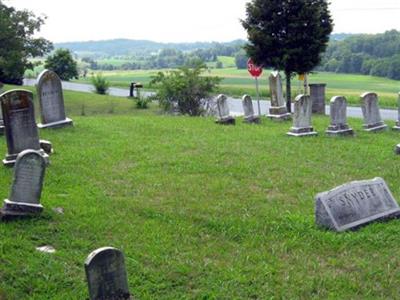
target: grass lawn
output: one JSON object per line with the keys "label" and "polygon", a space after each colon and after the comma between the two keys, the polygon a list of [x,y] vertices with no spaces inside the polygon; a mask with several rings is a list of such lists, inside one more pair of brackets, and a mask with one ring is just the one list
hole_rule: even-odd
{"label": "grass lawn", "polygon": [[[372,224],[356,232],[337,234],[319,229],[314,224],[314,198],[316,194],[352,180],[370,179],[377,176],[384,177],[396,199],[400,199],[400,158],[394,155],[393,148],[400,140],[400,134],[390,131],[378,134],[368,134],[361,131],[361,120],[349,119],[358,136],[354,138],[328,138],[323,133],[329,122],[328,117],[315,117],[314,126],[321,134],[317,137],[297,139],[285,135],[292,123],[275,123],[264,119],[262,125],[246,125],[239,121],[236,127],[218,126],[209,118],[172,117],[159,114],[154,106],[149,110],[135,110],[130,100],[89,94],[66,92],[66,109],[76,127],[39,132],[42,138],[52,141],[55,151],[46,174],[42,200],[45,210],[41,218],[0,223],[0,299],[86,299],[88,295],[83,263],[89,253],[98,247],[113,246],[124,250],[131,291],[137,299],[392,299],[398,297],[400,277],[400,221]],[[12,169],[0,168],[0,191],[3,198],[8,196],[12,173]],[[58,251],[51,256],[37,252],[35,247],[51,244]],[[66,213],[61,216],[52,210],[62,206]],[[6,150],[5,139],[1,138],[0,147],[5,155]],[[80,112],[83,101],[86,106],[85,117]],[[114,103],[112,113],[107,109]]]}

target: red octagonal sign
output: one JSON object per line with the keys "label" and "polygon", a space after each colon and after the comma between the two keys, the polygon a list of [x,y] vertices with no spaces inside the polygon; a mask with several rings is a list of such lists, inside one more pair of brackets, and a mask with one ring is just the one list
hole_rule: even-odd
{"label": "red octagonal sign", "polygon": [[250,58],[249,57],[247,64],[248,70],[250,74],[254,77],[258,77],[262,74],[263,70],[262,67],[260,67],[254,64],[253,60]]}

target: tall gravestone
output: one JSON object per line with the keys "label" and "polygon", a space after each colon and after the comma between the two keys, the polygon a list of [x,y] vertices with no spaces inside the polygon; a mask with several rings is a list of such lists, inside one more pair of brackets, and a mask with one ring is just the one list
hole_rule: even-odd
{"label": "tall gravestone", "polygon": [[326,84],[309,84],[310,92],[310,96],[312,103],[312,112],[314,113],[321,114],[325,114],[325,98]]}
{"label": "tall gravestone", "polygon": [[400,91],[398,94],[398,119],[395,126],[394,125],[393,130],[395,130],[400,131]]}
{"label": "tall gravestone", "polygon": [[385,181],[381,178],[376,178],[372,180],[357,181],[346,184],[329,191],[321,193],[316,196],[316,206],[315,210],[316,224],[322,227],[339,232],[355,229],[361,226],[375,221],[397,217],[400,215],[400,209],[397,202],[393,197]]}
{"label": "tall gravestone", "polygon": [[331,99],[330,104],[330,111],[331,123],[326,131],[326,135],[335,136],[353,135],[354,133],[352,129],[348,126],[347,121],[347,98],[340,96],[336,96]]}
{"label": "tall gravestone", "polygon": [[37,80],[37,89],[39,100],[40,107],[41,111],[41,119],[42,123],[37,125],[40,128],[56,128],[68,126],[73,125],[72,119],[66,118],[65,111],[64,100],[61,80],[55,72],[48,70],[44,70],[39,76]]}
{"label": "tall gravestone", "polygon": [[244,95],[242,99],[242,103],[244,112],[244,122],[247,123],[260,123],[260,117],[254,114],[254,110],[252,98],[248,95]]}
{"label": "tall gravestone", "polygon": [[3,162],[5,166],[13,166],[19,153],[25,150],[30,149],[39,151],[48,163],[48,155],[41,149],[40,144],[37,126],[35,121],[33,101],[33,95],[30,91],[20,90],[11,90],[1,95],[0,99],[3,115],[8,152]]}
{"label": "tall gravestone", "polygon": [[291,114],[287,110],[286,103],[284,98],[282,84],[282,80],[279,72],[275,71],[270,74],[269,79],[269,83],[271,98],[271,106],[269,110],[267,117],[273,120],[286,120],[291,118]]}
{"label": "tall gravestone", "polygon": [[85,270],[88,284],[89,294],[89,300],[119,300],[132,299],[128,287],[128,283],[123,253],[117,249],[109,247],[104,248],[101,248],[91,253],[85,261]]}
{"label": "tall gravestone", "polygon": [[374,132],[384,130],[388,127],[382,120],[378,103],[378,96],[376,93],[368,92],[361,95],[361,104],[364,120],[364,130],[370,132]]}
{"label": "tall gravestone", "polygon": [[293,125],[290,130],[287,134],[290,136],[300,137],[304,136],[308,136],[317,135],[318,133],[314,131],[311,121],[312,111],[312,105],[311,101],[310,96],[306,95],[298,95],[295,100],[294,104],[294,108]]}
{"label": "tall gravestone", "polygon": [[42,213],[43,207],[40,203],[41,194],[43,185],[44,176],[45,174],[46,162],[42,155],[37,151],[33,150],[25,150],[19,154],[15,163],[13,180],[9,199],[4,200],[4,205],[1,211],[1,216],[28,216]]}
{"label": "tall gravestone", "polygon": [[217,117],[216,123],[226,125],[235,125],[235,118],[230,115],[229,106],[228,107],[227,97],[222,94],[218,96],[216,101],[217,103],[218,119]]}

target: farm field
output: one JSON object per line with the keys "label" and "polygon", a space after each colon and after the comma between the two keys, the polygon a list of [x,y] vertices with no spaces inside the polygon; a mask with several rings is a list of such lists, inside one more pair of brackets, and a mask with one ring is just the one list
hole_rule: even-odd
{"label": "farm field", "polygon": [[[391,299],[398,298],[400,275],[400,220],[372,224],[357,231],[338,234],[317,228],[314,223],[314,198],[316,194],[352,180],[370,179],[378,176],[385,179],[396,199],[400,199],[400,157],[394,155],[393,149],[400,139],[400,133],[389,131],[373,135],[361,131],[362,121],[357,119],[348,120],[357,133],[355,138],[330,138],[323,135],[330,118],[322,116],[313,118],[314,127],[321,133],[317,137],[297,139],[286,136],[291,122],[277,123],[264,119],[261,125],[245,125],[239,119],[236,126],[217,126],[212,118],[174,117],[161,114],[154,105],[148,110],[135,109],[133,102],[127,99],[66,91],[65,98],[67,115],[74,120],[75,126],[59,130],[40,130],[41,138],[51,140],[55,150],[46,173],[42,199],[45,210],[40,218],[0,223],[0,299],[84,299],[88,297],[83,263],[89,253],[98,247],[113,246],[122,250],[125,254],[130,290],[137,299]],[[0,191],[3,198],[7,198],[13,170],[0,167]],[[50,244],[58,251],[54,254],[39,253],[34,248]],[[5,155],[6,145],[2,137],[0,147]],[[52,209],[62,207],[66,213],[58,214]]]}

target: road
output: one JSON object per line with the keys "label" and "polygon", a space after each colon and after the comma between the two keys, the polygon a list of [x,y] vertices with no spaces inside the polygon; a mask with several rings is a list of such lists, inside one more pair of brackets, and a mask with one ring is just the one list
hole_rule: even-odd
{"label": "road", "polygon": [[[92,85],[88,84],[75,83],[67,82],[62,82],[63,89],[68,90],[83,92],[87,92],[91,93],[94,89]],[[236,98],[228,97],[228,101],[231,114],[235,116],[239,116],[243,115],[243,110],[241,100]],[[387,109],[381,109],[381,115],[384,120],[398,121],[398,114],[397,110]],[[129,94],[129,89],[115,88],[109,88],[109,94],[113,96],[122,97],[127,97]],[[348,113],[348,117],[363,118],[362,112],[360,107],[348,107],[347,111]],[[264,115],[268,112],[270,105],[270,101],[265,100],[261,100],[261,114]],[[24,85],[29,86],[33,86],[37,83],[35,79],[24,79]],[[258,113],[257,105],[257,101],[253,101],[254,108],[256,113]],[[328,105],[326,107],[326,114],[328,115],[330,109]],[[143,93],[144,96],[153,94],[148,92]]]}

